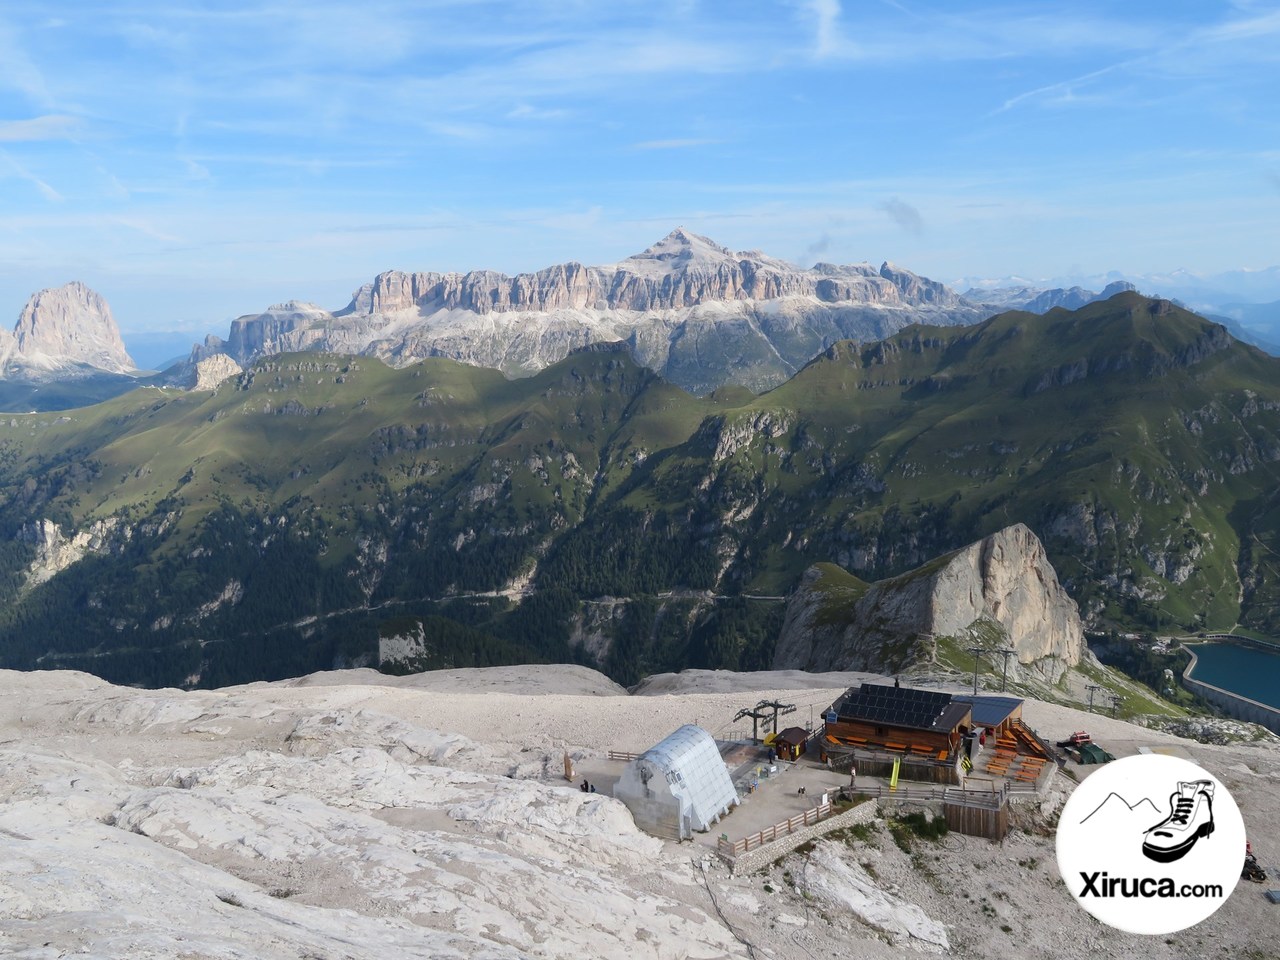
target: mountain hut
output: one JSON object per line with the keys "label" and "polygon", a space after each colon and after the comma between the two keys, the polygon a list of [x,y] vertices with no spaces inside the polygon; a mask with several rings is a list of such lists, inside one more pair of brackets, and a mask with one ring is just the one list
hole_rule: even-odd
{"label": "mountain hut", "polygon": [[941,783],[960,783],[962,775],[959,767],[962,741],[972,727],[972,705],[943,692],[865,682],[858,688],[851,688],[825,712],[821,746],[823,759],[852,760],[859,775],[883,776],[898,763],[901,778]]}

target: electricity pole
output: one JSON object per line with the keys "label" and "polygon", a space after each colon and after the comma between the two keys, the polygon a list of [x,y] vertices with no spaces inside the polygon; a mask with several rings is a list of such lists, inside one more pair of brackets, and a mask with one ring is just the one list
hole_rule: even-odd
{"label": "electricity pole", "polygon": [[1003,656],[1001,693],[1006,691],[1007,671],[1008,658],[1016,652],[1013,648],[1006,648],[995,651]]}
{"label": "electricity pole", "polygon": [[980,656],[983,652],[983,648],[976,647],[966,649],[974,656],[974,667],[973,694],[976,696],[978,689],[978,671],[980,660]]}
{"label": "electricity pole", "polygon": [[1095,692],[1103,688],[1098,685],[1089,684],[1087,687],[1089,698],[1089,702],[1088,706],[1089,712],[1093,712]]}

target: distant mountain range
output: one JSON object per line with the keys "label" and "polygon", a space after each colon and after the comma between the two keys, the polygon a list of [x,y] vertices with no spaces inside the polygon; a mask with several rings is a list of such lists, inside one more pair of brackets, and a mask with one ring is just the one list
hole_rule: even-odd
{"label": "distant mountain range", "polygon": [[778,385],[833,342],[844,338],[880,339],[912,323],[959,324],[978,321],[985,309],[958,296],[949,288],[886,262],[880,266],[819,264],[805,270],[757,251],[737,252],[679,228],[643,252],[615,264],[590,267],[571,262],[512,277],[484,269],[463,274],[386,272],[356,291],[348,307],[333,313],[311,303],[292,301],[235,320],[226,339],[211,336],[193,352],[192,361],[225,352],[242,366],[266,355],[306,349],[374,357],[397,367],[428,357],[443,356],[525,377],[590,343],[626,341],[639,362],[686,389],[701,394],[732,382],[757,391]]}
{"label": "distant mountain range", "polygon": [[1119,293],[1136,290],[1134,285],[1126,281],[1113,281],[1099,293],[1080,287],[1042,289],[1026,285],[985,289],[969,289],[964,295],[967,300],[997,311],[1018,310],[1041,314],[1055,308],[1074,310],[1099,300],[1105,300]]}
{"label": "distant mountain range", "polygon": [[1189,303],[1264,302],[1280,299],[1280,265],[1254,270],[1241,269],[1212,273],[1181,269],[1169,272],[1144,274],[1113,271],[1103,274],[1066,276],[1043,279],[1030,279],[1018,276],[992,277],[964,277],[951,282],[950,286],[968,296],[975,290],[1027,287],[1040,290],[1078,286],[1099,290],[1116,281],[1130,282],[1142,291]]}
{"label": "distant mountain range", "polygon": [[1187,270],[1150,274],[1124,274],[1114,271],[1105,275],[1034,281],[1019,277],[1006,277],[997,279],[965,278],[952,284],[966,299],[1002,309],[1026,309],[1041,313],[1044,303],[1074,308],[1083,305],[1079,295],[1088,295],[1093,288],[1102,290],[1096,297],[1105,299],[1108,291],[1123,283],[1146,294],[1171,299],[1196,312],[1224,323],[1237,338],[1254,344],[1275,355],[1280,354],[1280,265],[1258,270],[1234,270],[1209,275]]}
{"label": "distant mountain range", "polygon": [[1008,312],[969,327],[917,326],[877,342],[836,342],[779,387],[758,396],[733,385],[696,398],[635,363],[628,343],[590,345],[523,379],[437,357],[393,369],[376,359],[307,352],[262,357],[212,390],[137,391],[89,409],[0,418],[0,667],[71,666],[129,682],[215,685],[377,660],[383,643],[418,651],[418,667],[546,660],[597,663],[622,682],[681,666],[759,668],[772,663],[788,597],[814,563],[838,563],[851,577],[827,576],[837,587],[890,580],[954,551],[1020,522],[1034,532],[1088,625],[1159,629],[1243,624],[1266,633],[1280,628],[1280,361],[1232,339],[1225,329],[1166,302],[1124,293],[1074,311]]}
{"label": "distant mountain range", "polygon": [[[815,265],[804,269],[757,251],[736,252],[681,228],[644,251],[612,265],[589,267],[573,261],[513,277],[485,269],[463,274],[387,271],[355,291],[349,304],[336,312],[305,301],[289,301],[233,321],[226,339],[211,335],[191,350],[187,361],[161,379],[140,379],[104,299],[78,282],[33,295],[11,337],[0,331],[0,410],[58,409],[103,399],[144,383],[209,384],[209,370],[230,371],[272,354],[304,350],[374,356],[395,367],[438,355],[524,377],[590,343],[626,341],[639,362],[695,394],[736,383],[756,392],[777,386],[838,339],[875,340],[913,323],[964,325],[1011,308],[1040,314],[1056,307],[1075,309],[1134,286],[1114,278],[1098,291],[1079,285],[1048,287],[1024,281],[974,281],[964,294],[892,264]],[[1237,299],[1206,310],[1240,338],[1274,352],[1280,339],[1280,304],[1253,304]],[[182,336],[150,334],[137,340],[153,364],[175,355]],[[1190,273],[1182,272],[1149,281],[1179,285],[1178,290],[1198,290]],[[1276,270],[1242,274],[1264,290]],[[198,373],[197,364],[218,355],[236,363],[221,362]]]}

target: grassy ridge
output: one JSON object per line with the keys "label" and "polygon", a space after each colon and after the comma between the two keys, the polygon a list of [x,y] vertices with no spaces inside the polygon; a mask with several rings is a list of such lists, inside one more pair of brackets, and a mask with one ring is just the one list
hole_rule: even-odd
{"label": "grassy ridge", "polygon": [[[878,344],[835,343],[781,387],[756,397],[738,388],[693,398],[610,348],[575,354],[525,380],[440,359],[395,371],[372,359],[309,354],[272,357],[211,393],[148,389],[77,410],[0,419],[0,665],[29,666],[65,656],[102,673],[108,660],[150,682],[252,678],[254,670],[325,666],[373,655],[384,620],[419,615],[458,651],[478,644],[499,657],[581,658],[626,678],[659,666],[734,666],[766,662],[779,604],[724,598],[784,595],[810,563],[829,561],[854,572],[831,593],[841,598],[1019,520],[1035,530],[1086,616],[1128,627],[1245,625],[1279,628],[1280,363],[1169,303],[1126,294],[1074,312],[1005,314],[970,328],[910,328]],[[26,575],[43,550],[34,524],[48,518],[66,535],[98,528],[97,553],[41,585]],[[599,623],[585,601],[616,597],[618,616]]]}

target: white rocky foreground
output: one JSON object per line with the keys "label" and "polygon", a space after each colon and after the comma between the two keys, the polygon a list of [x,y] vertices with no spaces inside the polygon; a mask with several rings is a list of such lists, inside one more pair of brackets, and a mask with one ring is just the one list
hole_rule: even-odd
{"label": "white rocky foreground", "polygon": [[[806,709],[828,704],[849,677],[779,673],[772,692],[765,675],[695,674],[663,678],[635,697],[591,671],[570,666],[451,671],[395,680],[363,670],[210,692],[136,691],[74,673],[0,674],[0,955],[18,957],[183,958],[614,957],[891,957],[905,948],[962,957],[1275,957],[1280,914],[1244,883],[1213,919],[1167,939],[1112,934],[1071,903],[1054,867],[1051,822],[1062,795],[1020,809],[1018,830],[1001,845],[956,836],[903,853],[881,826],[862,839],[832,840],[783,860],[764,874],[732,877],[702,843],[666,844],[638,832],[624,806],[603,794],[583,794],[559,777],[566,747],[585,771],[608,777],[607,749],[643,749],[686,721],[723,732],[737,708],[775,692]],[[1211,770],[1231,788],[1264,864],[1279,863],[1280,751],[1268,744],[1211,747],[1052,706],[1028,703],[1027,720],[1052,737],[1086,726],[1111,746],[1173,743]]]}

